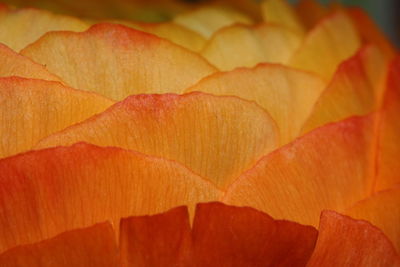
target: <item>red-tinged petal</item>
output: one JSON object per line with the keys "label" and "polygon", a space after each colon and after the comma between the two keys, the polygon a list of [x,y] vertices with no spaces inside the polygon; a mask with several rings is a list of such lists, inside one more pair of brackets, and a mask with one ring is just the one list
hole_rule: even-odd
{"label": "red-tinged petal", "polygon": [[392,242],[397,249],[398,253],[400,250],[400,186],[387,190],[378,192],[370,197],[357,203],[347,210],[346,214],[354,218],[366,220],[370,222],[381,229]]}
{"label": "red-tinged petal", "polygon": [[38,39],[47,32],[59,30],[82,31],[86,30],[89,26],[88,24],[76,18],[60,15],[53,14],[45,10],[33,9],[16,9],[7,11],[6,13],[0,16],[0,42],[5,44],[14,50],[19,51],[31,43],[32,43]]}
{"label": "red-tinged petal", "polygon": [[241,208],[224,205],[220,203],[210,203],[208,204],[198,204],[193,225],[193,249],[195,266],[299,266],[304,266],[312,252],[314,248],[317,236],[317,232],[313,227],[300,225],[292,222],[275,220],[269,216],[253,209],[249,208]]}
{"label": "red-tinged petal", "polygon": [[378,109],[381,104],[387,67],[387,61],[383,53],[375,45],[367,45],[362,48],[354,56],[340,64],[333,78],[328,86],[317,101],[310,116],[303,126],[302,132],[306,132],[331,122],[342,120],[351,116],[360,115],[365,115]]}
{"label": "red-tinged petal", "polygon": [[21,53],[39,63],[46,65],[49,70],[60,77],[67,83],[73,87],[97,92],[110,98],[119,100],[131,94],[146,93],[162,93],[171,92],[180,93],[186,88],[194,84],[199,80],[216,71],[213,67],[200,56],[168,41],[159,37],[116,24],[96,24],[87,31],[82,33],[64,32],[56,32],[48,33],[36,42],[24,49]]}
{"label": "red-tinged petal", "polygon": [[360,8],[349,8],[345,9],[352,19],[354,24],[357,28],[358,31],[361,35],[362,39],[366,42],[376,44],[385,54],[389,58],[394,57],[396,52],[397,52],[395,48],[381,31],[366,13]]}
{"label": "red-tinged petal", "polygon": [[84,120],[96,114],[104,111],[114,103],[113,101],[92,93],[81,91],[66,87],[59,83],[41,80],[18,78],[20,77],[0,78],[0,157],[4,157],[29,150],[40,140],[71,125]]}
{"label": "red-tinged petal", "polygon": [[120,245],[121,257],[122,265],[126,267],[143,266],[190,266],[191,258],[191,232],[188,211],[186,207],[179,207],[164,213],[151,216],[143,216],[126,218],[121,220]]}
{"label": "red-tinged petal", "polygon": [[233,9],[227,7],[209,6],[203,6],[203,7],[180,14],[176,16],[173,20],[176,23],[194,31],[200,34],[207,39],[211,37],[215,32],[224,27],[239,23],[244,24],[251,24],[253,23],[252,19],[244,14],[237,11]]}
{"label": "red-tinged petal", "polygon": [[222,72],[211,75],[203,79],[194,86],[186,91],[200,91],[218,95],[233,95],[238,96],[244,99],[255,101],[271,114],[271,117],[275,120],[280,131],[280,136],[281,144],[285,144],[291,141],[299,135],[301,127],[309,116],[316,101],[325,87],[325,83],[318,76],[305,72],[280,65],[261,64],[252,69],[241,68],[228,72]]}
{"label": "red-tinged petal", "polygon": [[304,26],[301,21],[293,7],[285,0],[264,0],[261,4],[261,9],[264,20],[268,23],[281,25],[287,27],[285,28],[291,29],[300,34],[304,34],[305,30]]}
{"label": "red-tinged petal", "polygon": [[287,63],[300,44],[302,39],[298,34],[284,27],[277,25],[271,25],[263,23],[255,26],[237,25],[226,27],[216,32],[206,44],[201,53],[207,60],[216,66],[219,70],[231,70],[237,67],[252,67],[259,63],[265,62],[276,63]]}
{"label": "red-tinged petal", "polygon": [[57,76],[49,72],[46,67],[40,64],[36,63],[30,59],[19,54],[15,52],[11,49],[4,45],[0,43],[0,62],[3,64],[0,64],[0,77],[15,76],[38,79],[54,81],[62,81]]}
{"label": "red-tinged petal", "polygon": [[0,251],[22,244],[32,243],[48,238],[65,231],[77,228],[86,227],[107,220],[112,221],[118,234],[119,222],[121,217],[159,213],[180,205],[187,205],[193,212],[195,203],[216,200],[221,192],[211,183],[194,174],[178,163],[133,152],[115,148],[102,148],[85,144],[78,144],[71,147],[61,147],[31,152],[0,160]]}
{"label": "red-tinged petal", "polygon": [[315,249],[307,265],[308,267],[319,266],[333,267],[340,266],[368,267],[366,266],[389,267],[400,266],[400,258],[393,246],[384,234],[377,228],[367,222],[355,220],[332,211],[324,211],[321,216],[318,239]]}
{"label": "red-tinged petal", "polygon": [[353,117],[337,123],[326,125],[311,132],[261,159],[254,167],[243,174],[229,187],[223,201],[229,204],[241,206],[251,206],[267,213],[275,218],[292,220],[304,224],[318,225],[320,212],[325,209],[343,210],[353,203],[368,196],[372,190],[374,175],[376,122],[375,115],[365,117]]}
{"label": "red-tinged petal", "polygon": [[344,12],[337,12],[326,17],[317,24],[306,36],[302,45],[292,57],[289,63],[290,66],[314,72],[319,74],[327,80],[330,80],[331,77],[340,63],[354,54],[359,49],[361,42],[359,35],[350,18]]}
{"label": "red-tinged petal", "polygon": [[382,113],[382,122],[380,132],[378,174],[376,182],[375,191],[383,190],[389,188],[395,184],[400,183],[400,166],[399,162],[400,154],[400,122],[399,118],[400,104],[400,55],[390,63],[387,80],[386,89],[381,115]]}
{"label": "red-tinged petal", "polygon": [[300,0],[296,7],[296,10],[303,24],[309,29],[313,28],[323,17],[327,16],[329,11],[324,5],[320,3],[316,0]]}
{"label": "red-tinged petal", "polygon": [[132,96],[112,107],[103,113],[84,122],[48,137],[40,142],[36,148],[50,147],[60,145],[68,145],[81,141],[103,146],[117,146],[178,161],[202,176],[208,178],[221,187],[226,186],[241,173],[252,166],[258,158],[276,148],[279,143],[279,134],[275,123],[265,111],[254,103],[248,102],[236,97],[216,96],[200,93],[191,93],[183,95],[144,95]]}
{"label": "red-tinged petal", "polygon": [[69,231],[61,234],[53,238],[35,244],[20,246],[9,250],[0,255],[0,266],[5,267],[86,267],[90,266],[103,267],[119,267],[120,265],[117,246],[114,231],[112,227],[109,223],[102,223],[83,229]]}

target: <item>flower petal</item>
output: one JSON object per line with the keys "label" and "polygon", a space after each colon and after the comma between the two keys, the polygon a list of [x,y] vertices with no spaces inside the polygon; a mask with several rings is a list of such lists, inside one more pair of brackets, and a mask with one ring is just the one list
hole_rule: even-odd
{"label": "flower petal", "polygon": [[0,255],[0,266],[5,267],[72,267],[70,266],[79,267],[95,266],[98,267],[116,267],[120,266],[119,262],[118,251],[114,231],[109,223],[102,223],[83,229],[75,230],[63,233],[53,238],[35,244],[20,246],[9,250]]}
{"label": "flower petal", "polygon": [[294,32],[279,25],[260,24],[256,26],[235,25],[221,29],[214,34],[202,50],[202,55],[209,61],[221,70],[231,70],[237,67],[252,67],[261,62],[280,63],[287,63],[290,58],[301,43],[301,37]]}
{"label": "flower petal", "polygon": [[277,123],[280,133],[281,144],[285,144],[291,141],[299,135],[301,127],[309,116],[316,101],[325,87],[325,83],[318,76],[305,72],[280,65],[261,64],[252,69],[241,68],[228,72],[217,73],[209,76],[203,79],[194,86],[186,91],[200,91],[218,95],[233,95],[238,96],[244,99],[255,101],[271,114],[271,116]]}
{"label": "flower petal", "polygon": [[59,83],[41,80],[18,78],[20,77],[0,78],[0,157],[5,157],[31,149],[38,141],[47,136],[63,129],[73,124],[84,120],[95,114],[103,111],[114,103],[113,101],[92,93],[85,92],[66,87]]}
{"label": "flower petal", "polygon": [[350,18],[344,12],[337,12],[326,17],[311,30],[306,36],[302,45],[293,56],[289,63],[290,66],[314,72],[320,75],[328,81],[331,77],[339,63],[353,55],[359,48],[361,44],[360,38]]}
{"label": "flower petal", "polygon": [[174,92],[179,93],[202,78],[216,71],[211,65],[198,55],[168,41],[149,34],[116,24],[96,24],[87,31],[82,33],[64,32],[56,32],[48,33],[38,41],[24,49],[21,53],[31,58],[35,61],[46,65],[49,70],[59,76],[66,82],[73,87],[97,92],[113,99],[119,100],[131,94],[146,93],[159,93]]}
{"label": "flower petal", "polygon": [[387,62],[383,53],[375,45],[367,45],[361,49],[352,57],[340,64],[333,78],[328,86],[317,101],[310,116],[303,127],[303,133],[321,126],[327,123],[338,121],[356,115],[365,115],[377,109],[380,105],[384,89],[384,83],[387,66]]}
{"label": "flower petal", "polygon": [[300,0],[296,6],[296,10],[302,22],[308,29],[312,28],[322,19],[326,16],[328,15],[328,11],[330,11],[322,4],[318,2],[320,1],[314,0]]}
{"label": "flower petal", "polygon": [[119,234],[118,225],[121,217],[136,215],[144,215],[162,212],[178,205],[188,205],[193,212],[195,202],[216,200],[220,193],[213,184],[194,174],[178,163],[133,152],[115,148],[102,148],[85,144],[79,144],[69,147],[61,147],[27,153],[0,160],[0,252],[17,245],[35,242],[48,238],[65,231],[88,226],[106,220],[112,220]]}
{"label": "flower petal", "polygon": [[194,31],[200,34],[207,39],[211,37],[213,33],[224,27],[232,25],[238,23],[247,24],[251,24],[253,23],[252,19],[244,14],[237,11],[233,9],[225,7],[211,6],[204,6],[194,10],[192,10],[178,15],[172,20],[176,23]]}
{"label": "flower petal", "polygon": [[368,196],[372,189],[374,174],[374,165],[376,124],[374,116],[354,117],[337,123],[326,125],[311,132],[264,157],[251,169],[239,177],[228,189],[222,201],[229,204],[254,207],[269,214],[275,218],[292,220],[304,224],[317,225],[320,212],[324,209],[342,210],[355,202]]}
{"label": "flower petal", "polygon": [[196,266],[304,266],[312,252],[316,242],[317,232],[313,227],[300,225],[292,222],[274,220],[268,215],[250,208],[241,208],[224,205],[220,203],[198,204],[193,225],[194,260],[199,264]]}
{"label": "flower petal", "polygon": [[47,70],[45,66],[36,63],[28,58],[21,55],[4,45],[0,43],[0,62],[3,64],[0,64],[0,77],[14,76],[18,76],[28,78],[40,79],[54,81],[62,81],[57,76],[51,73]]}
{"label": "flower petal", "polygon": [[184,95],[144,95],[132,96],[110,108],[102,114],[47,138],[38,143],[37,149],[59,145],[68,145],[81,141],[104,146],[114,146],[126,148],[178,161],[202,176],[210,179],[218,185],[222,187],[228,184],[242,172],[252,166],[258,158],[276,148],[279,143],[279,134],[275,124],[268,114],[257,105],[235,97],[214,96],[201,93],[193,93]]}
{"label": "flower petal", "polygon": [[400,122],[399,118],[400,104],[400,55],[390,63],[387,80],[386,89],[381,115],[382,113],[382,122],[380,132],[378,174],[375,187],[375,191],[383,190],[389,188],[395,184],[400,183],[400,168],[399,164],[400,152]]}
{"label": "flower petal", "polygon": [[165,213],[151,216],[142,216],[126,218],[121,220],[120,244],[121,256],[122,265],[126,267],[143,266],[193,266],[193,260],[190,258],[191,254],[191,232],[188,211],[186,207],[177,207]]}
{"label": "flower petal", "polygon": [[400,266],[400,258],[397,254],[393,246],[383,233],[378,229],[367,222],[363,221],[358,221],[331,211],[324,211],[321,216],[318,239],[316,247],[307,266],[325,266],[329,267],[344,266],[380,266],[384,267],[389,266]]}
{"label": "flower petal", "polygon": [[89,26],[88,24],[76,18],[62,15],[54,14],[48,11],[38,9],[28,8],[26,9],[11,9],[4,13],[0,17],[0,42],[5,44],[14,50],[19,51],[29,44],[34,42],[47,32],[59,30],[82,31],[86,30]]}

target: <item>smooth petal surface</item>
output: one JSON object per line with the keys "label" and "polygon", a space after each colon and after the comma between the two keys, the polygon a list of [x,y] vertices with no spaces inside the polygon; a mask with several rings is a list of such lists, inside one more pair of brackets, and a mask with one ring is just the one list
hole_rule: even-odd
{"label": "smooth petal surface", "polygon": [[214,96],[201,93],[192,93],[184,95],[144,95],[132,96],[112,107],[100,115],[92,118],[80,124],[48,137],[40,142],[36,148],[41,148],[62,145],[68,145],[81,141],[104,146],[117,146],[178,161],[202,176],[210,179],[219,186],[224,187],[241,173],[252,166],[258,158],[276,148],[279,143],[279,134],[275,124],[268,114],[257,105],[235,97]]}
{"label": "smooth petal surface", "polygon": [[198,55],[168,41],[149,34],[116,24],[96,24],[87,31],[82,33],[64,32],[55,32],[49,33],[36,42],[25,49],[21,53],[39,63],[45,64],[50,71],[60,77],[72,87],[93,91],[116,100],[120,100],[129,95],[143,93],[161,93],[174,92],[179,93],[202,78],[214,72],[215,68]]}
{"label": "smooth petal surface", "polygon": [[396,59],[391,62],[389,68],[386,87],[386,91],[381,111],[382,121],[380,132],[379,143],[380,150],[379,151],[379,156],[378,173],[375,187],[375,191],[387,189],[396,184],[400,183],[400,166],[399,162],[400,154],[400,122],[399,118],[400,106],[400,55]]}
{"label": "smooth petal surface", "polygon": [[193,262],[191,258],[191,232],[188,211],[186,207],[177,207],[165,213],[151,216],[130,217],[121,220],[120,245],[122,266],[126,267],[145,266],[195,266],[188,263]]}
{"label": "smooth petal surface", "polygon": [[335,71],[339,63],[353,55],[357,51],[361,44],[360,38],[350,18],[344,12],[336,12],[320,21],[306,36],[303,43],[290,60],[289,65],[298,68],[314,72],[319,74],[328,81]]}
{"label": "smooth petal surface", "polygon": [[0,77],[15,76],[30,78],[40,79],[54,81],[61,81],[58,77],[48,71],[45,66],[38,64],[34,62],[30,59],[19,54],[14,51],[6,46],[0,43],[0,62],[3,64],[0,64]]}
{"label": "smooth petal surface", "polygon": [[235,10],[226,7],[210,6],[205,6],[197,9],[180,14],[174,17],[173,21],[176,23],[194,31],[200,34],[207,39],[211,37],[215,32],[224,27],[239,23],[244,24],[252,24],[253,22],[251,18]]}
{"label": "smooth petal surface", "polygon": [[375,266],[379,267],[400,266],[400,258],[397,254],[393,246],[387,238],[379,229],[364,221],[358,221],[331,211],[324,211],[321,216],[318,239],[316,247],[310,260],[307,265],[308,267],[319,266],[335,267],[338,266],[351,266],[358,267]]}
{"label": "smooth petal surface", "polygon": [[323,17],[327,16],[329,11],[325,6],[318,1],[316,0],[300,0],[297,5],[296,7],[296,11],[301,20],[303,24],[304,25],[309,29],[313,28]]}
{"label": "smooth petal surface", "polygon": [[223,198],[223,202],[234,205],[254,207],[269,214],[275,218],[292,220],[303,224],[318,225],[320,212],[324,209],[343,210],[353,203],[368,196],[372,190],[374,174],[376,122],[373,116],[355,117],[336,123],[327,125],[315,130],[262,158],[254,167],[243,174],[228,188],[227,192]]}
{"label": "smooth petal surface", "polygon": [[400,186],[396,187],[388,190],[378,192],[370,197],[357,203],[348,209],[345,213],[354,218],[366,220],[370,222],[381,229],[392,242],[400,253],[400,229],[399,225],[400,219]]}
{"label": "smooth petal surface", "polygon": [[264,21],[268,23],[281,25],[293,30],[300,34],[304,34],[305,30],[303,25],[296,12],[290,4],[285,0],[264,0],[261,4],[261,9]]}
{"label": "smooth petal surface", "polygon": [[115,103],[108,99],[92,93],[81,91],[66,87],[59,83],[41,80],[18,78],[20,77],[0,78],[0,158],[8,156],[31,149],[38,141],[47,136],[63,129],[71,125],[84,120],[95,114],[102,112]]}
{"label": "smooth petal surface", "polygon": [[76,31],[85,31],[89,26],[88,24],[76,18],[60,15],[53,14],[50,12],[43,10],[29,8],[27,9],[10,9],[0,16],[0,42],[7,45],[15,51],[19,51],[31,43],[32,43],[38,39],[47,32],[52,31],[59,31],[63,30]]}
{"label": "smooth petal surface", "polygon": [[384,90],[384,84],[387,67],[387,61],[383,53],[375,45],[367,45],[358,51],[356,55],[341,63],[333,78],[316,103],[310,116],[304,125],[302,131],[306,132],[331,122],[338,121],[356,115],[365,115],[379,108]]}
{"label": "smooth petal surface", "polygon": [[69,230],[88,226],[107,220],[113,221],[117,234],[121,217],[136,215],[146,215],[162,212],[179,205],[186,205],[193,211],[195,203],[216,200],[220,193],[213,184],[194,174],[178,163],[133,152],[115,148],[102,148],[86,144],[79,144],[69,147],[61,147],[31,152],[0,160],[0,252],[17,245],[31,243],[52,237],[57,234]]}
{"label": "smooth petal surface", "polygon": [[304,266],[313,250],[318,232],[312,227],[300,225],[292,222],[275,220],[266,214],[260,212],[250,208],[241,208],[224,205],[220,203],[210,203],[208,204],[199,204],[197,207],[193,225],[193,233],[194,259],[197,264],[194,266],[213,266],[211,267],[233,266]]}
{"label": "smooth petal surface", "polygon": [[252,69],[241,68],[228,72],[217,73],[209,76],[203,79],[194,86],[186,91],[200,91],[210,93],[216,95],[234,95],[245,99],[254,101],[270,113],[272,117],[276,122],[280,131],[280,136],[281,144],[285,144],[297,137],[303,124],[309,116],[316,101],[325,87],[325,83],[318,76],[305,72],[280,65],[261,64]]}
{"label": "smooth petal surface", "polygon": [[109,223],[102,223],[83,229],[75,230],[63,233],[53,238],[35,244],[20,246],[9,250],[0,255],[0,266],[5,267],[72,267],[86,267],[90,266],[103,267],[120,267],[117,244],[114,231]]}
{"label": "smooth petal surface", "polygon": [[207,60],[216,66],[219,70],[231,70],[237,67],[252,67],[261,62],[280,63],[287,63],[295,51],[299,46],[302,40],[300,36],[294,32],[279,25],[260,24],[255,26],[237,25],[226,27],[216,32],[206,44],[201,53]]}

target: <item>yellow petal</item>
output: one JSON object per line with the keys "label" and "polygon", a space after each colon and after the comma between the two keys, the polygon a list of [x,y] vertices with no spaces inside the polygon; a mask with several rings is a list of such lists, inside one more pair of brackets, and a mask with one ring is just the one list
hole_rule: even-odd
{"label": "yellow petal", "polygon": [[264,24],[253,26],[235,25],[218,30],[207,43],[202,51],[202,55],[219,69],[224,71],[233,69],[237,67],[252,67],[261,62],[278,63],[287,63],[288,61],[299,46],[301,42],[301,37],[296,33],[281,26],[275,25]]}
{"label": "yellow petal", "polygon": [[235,97],[214,96],[201,93],[193,93],[184,95],[146,95],[132,96],[110,108],[99,116],[94,117],[82,123],[42,140],[37,147],[43,148],[58,145],[67,145],[82,141],[103,146],[117,146],[131,149],[151,155],[155,155],[178,161],[202,176],[214,181],[217,185],[222,187],[228,184],[242,172],[252,166],[258,158],[276,148],[279,142],[279,135],[275,124],[268,114],[257,105]]}
{"label": "yellow petal", "polygon": [[215,68],[198,55],[168,41],[149,34],[116,24],[98,24],[93,26],[87,31],[82,33],[64,32],[54,32],[46,34],[43,38],[24,49],[21,53],[39,63],[46,65],[49,70],[60,77],[72,87],[93,91],[113,99],[120,100],[131,94],[148,93],[159,93],[174,92],[179,93],[202,78],[214,72]]}
{"label": "yellow petal", "polygon": [[217,73],[209,76],[203,79],[194,86],[186,91],[200,91],[218,95],[232,95],[256,102],[262,107],[270,113],[271,117],[275,120],[280,131],[280,136],[281,144],[286,144],[298,136],[301,128],[307,118],[308,118],[313,107],[320,94],[325,87],[325,83],[317,76],[312,74],[280,65],[261,64],[252,69],[241,68],[228,72]]}

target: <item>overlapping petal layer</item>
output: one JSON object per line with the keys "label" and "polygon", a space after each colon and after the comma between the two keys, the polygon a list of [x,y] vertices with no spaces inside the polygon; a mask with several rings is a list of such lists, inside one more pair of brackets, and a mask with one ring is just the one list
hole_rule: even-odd
{"label": "overlapping petal layer", "polygon": [[79,144],[69,147],[61,147],[31,152],[0,160],[0,252],[17,245],[35,242],[52,237],[57,234],[72,229],[84,227],[107,220],[112,221],[118,233],[119,218],[134,215],[141,215],[152,214],[165,211],[178,205],[188,205],[193,212],[195,203],[216,200],[220,193],[213,184],[194,174],[178,163],[116,148],[102,148],[85,144]]}
{"label": "overlapping petal layer", "polygon": [[198,55],[168,41],[149,34],[116,24],[96,24],[87,31],[82,33],[64,32],[54,32],[46,34],[38,41],[24,49],[21,53],[39,63],[46,65],[49,70],[60,77],[68,84],[76,88],[94,91],[110,98],[120,100],[129,95],[143,93],[164,93],[171,92],[180,93],[187,87],[192,85],[202,78],[214,72],[215,68]]}
{"label": "overlapping petal layer", "polygon": [[159,156],[178,161],[202,176],[211,179],[219,186],[223,187],[227,185],[242,172],[252,166],[258,158],[276,148],[279,143],[279,134],[275,123],[265,111],[255,104],[240,99],[236,97],[214,96],[202,93],[193,93],[179,96],[170,94],[160,95],[142,95],[132,96],[114,106],[103,113],[82,123],[50,136],[39,143],[37,148],[71,144],[82,141],[103,146],[113,146],[122,147],[142,152],[146,154]]}

